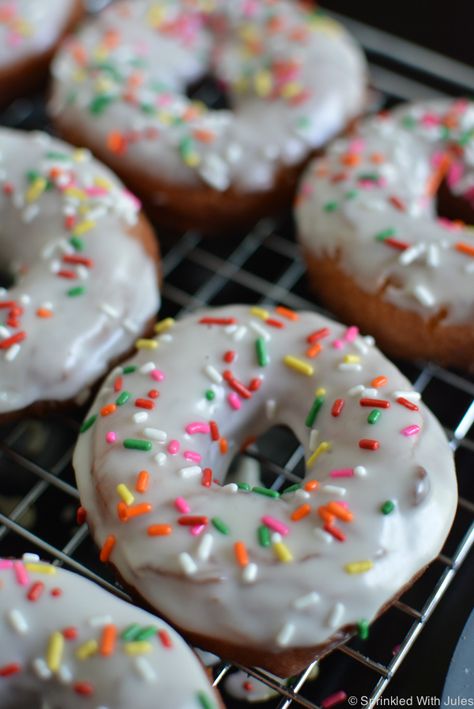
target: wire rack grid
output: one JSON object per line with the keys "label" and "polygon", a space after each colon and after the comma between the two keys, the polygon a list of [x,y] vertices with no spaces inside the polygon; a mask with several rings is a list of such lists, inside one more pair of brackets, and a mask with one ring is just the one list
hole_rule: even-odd
{"label": "wire rack grid", "polygon": [[[265,707],[319,707],[329,695],[343,687],[348,695],[364,696],[374,703],[384,692],[407,655],[414,650],[417,638],[463,565],[474,563],[469,553],[474,544],[474,380],[431,363],[398,363],[442,423],[456,457],[460,495],[455,523],[441,554],[419,581],[373,625],[368,642],[354,638],[295,677],[283,681],[255,668],[246,668],[221,661],[214,665],[214,678],[229,709],[245,706],[242,700],[227,691],[229,677],[237,671],[245,672],[247,690],[262,681],[272,695],[265,703]],[[81,417],[81,411],[71,417],[23,420],[0,427],[0,555],[9,556],[35,550],[43,556],[83,574],[119,596],[128,597],[100,563],[85,524],[77,525],[75,515],[79,499],[71,466],[71,456]],[[292,308],[308,308],[324,312],[307,292],[304,266],[295,243],[290,217],[279,223],[265,219],[238,239],[202,240],[198,233],[187,233],[178,241],[163,237],[163,268],[164,282],[162,316],[174,316],[204,305],[216,305],[236,302],[285,305]],[[390,106],[401,100],[466,94],[474,83],[473,69],[354,21],[337,17],[361,40],[371,62],[374,107]],[[247,458],[258,464],[264,483],[277,489],[287,481],[301,479],[304,453],[292,435],[280,431],[276,439],[270,433],[247,450]],[[17,101],[0,119],[0,123],[25,128],[47,128],[42,96],[30,101]]]}

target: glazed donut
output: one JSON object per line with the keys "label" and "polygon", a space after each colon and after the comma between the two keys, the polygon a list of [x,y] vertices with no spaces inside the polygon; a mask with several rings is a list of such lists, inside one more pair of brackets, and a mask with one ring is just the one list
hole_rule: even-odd
{"label": "glazed donut", "polygon": [[0,703],[3,709],[30,707],[81,709],[113,708],[162,709],[217,709],[221,705],[207,678],[205,670],[182,638],[160,619],[125,602],[82,577],[42,561],[35,554],[27,554],[20,560],[0,559],[0,607],[1,611],[0,678]]}
{"label": "glazed donut", "polygon": [[[125,180],[153,211],[157,219],[177,231],[194,226],[207,233],[236,229],[289,204],[294,191],[296,178],[309,155],[346,126],[364,107],[366,88],[366,65],[362,54],[349,35],[335,22],[288,0],[136,0],[116,3],[82,28],[76,38],[66,44],[55,60],[51,115],[60,133],[73,143],[87,145]],[[203,103],[186,97],[186,89],[211,72],[226,89],[234,110],[209,110]]]}
{"label": "glazed donut", "polygon": [[[368,625],[438,553],[450,527],[456,507],[456,486],[452,454],[439,424],[404,377],[353,327],[347,328],[314,313],[245,306],[230,306],[204,310],[174,323],[168,319],[159,324],[153,350],[143,351],[109,376],[83,424],[73,460],[80,496],[93,537],[101,548],[101,559],[110,563],[133,594],[168,619],[194,643],[231,660],[262,667],[284,678],[304,668],[312,659],[347,638],[357,625],[366,634]],[[226,483],[226,471],[234,455],[249,441],[274,425],[288,425],[305,448],[306,478],[280,492],[258,485]],[[110,407],[126,399],[110,416]]]}
{"label": "glazed donut", "polygon": [[0,108],[4,107],[14,99],[38,87],[42,80],[46,78],[49,65],[54,52],[61,40],[79,20],[83,13],[82,0],[0,0]]}
{"label": "glazed donut", "polygon": [[375,336],[379,345],[391,356],[405,358],[431,358],[444,364],[466,368],[474,368],[474,230],[458,218],[474,225],[474,104],[464,100],[445,100],[405,105],[362,122],[354,137],[335,141],[324,158],[311,164],[303,177],[297,201],[296,214],[299,236],[307,262],[311,286],[327,306],[343,319],[355,323]]}
{"label": "glazed donut", "polygon": [[0,132],[0,270],[6,274],[8,288],[0,288],[0,418],[45,402],[67,402],[81,393],[106,371],[110,364],[129,351],[141,333],[150,327],[159,304],[157,277],[157,247],[151,227],[140,213],[138,202],[109,170],[93,159],[87,151],[75,149],[42,133],[29,134],[2,128]]}

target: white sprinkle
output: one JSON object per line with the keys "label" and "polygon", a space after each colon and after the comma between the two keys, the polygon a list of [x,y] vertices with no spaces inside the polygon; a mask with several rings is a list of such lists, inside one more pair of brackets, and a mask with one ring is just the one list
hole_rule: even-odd
{"label": "white sprinkle", "polygon": [[227,326],[226,326],[224,330],[226,334],[231,335],[237,331],[238,327],[236,324],[232,324]]}
{"label": "white sprinkle", "polygon": [[309,444],[309,449],[312,453],[313,452],[315,451],[318,443],[319,432],[317,429],[313,429],[310,431]]}
{"label": "white sprinkle", "polygon": [[419,243],[409,248],[404,250],[399,257],[399,263],[402,265],[408,265],[414,262],[419,256],[425,252],[426,248],[423,243]]}
{"label": "white sprinkle", "polygon": [[61,269],[61,265],[59,261],[55,259],[56,260],[51,261],[50,266],[50,270],[52,273],[56,273]]}
{"label": "white sprinkle", "polygon": [[144,433],[145,437],[150,439],[159,441],[161,443],[165,443],[167,439],[167,434],[165,431],[158,429],[148,427],[144,429]]}
{"label": "white sprinkle", "polygon": [[373,336],[369,335],[363,337],[363,339],[367,346],[370,347],[374,347],[375,343],[375,339]]}
{"label": "white sprinkle", "polygon": [[77,276],[78,274],[79,279],[84,280],[88,279],[89,275],[88,269],[84,266],[79,264],[76,268]]}
{"label": "white sprinkle", "polygon": [[223,381],[223,378],[219,372],[211,365],[207,365],[204,370],[206,374],[214,383],[219,384]]}
{"label": "white sprinkle", "polygon": [[0,325],[0,338],[1,336],[4,340],[5,339],[10,336],[11,333],[10,333],[9,329],[2,325]]}
{"label": "white sprinkle", "polygon": [[146,412],[137,412],[133,414],[133,421],[136,423],[142,423],[148,420],[148,413]]}
{"label": "white sprinkle", "polygon": [[29,205],[23,210],[22,215],[22,221],[25,223],[30,223],[36,218],[40,211],[39,205],[34,203]]}
{"label": "white sprinkle", "polygon": [[61,684],[66,685],[70,684],[73,680],[73,674],[70,668],[66,664],[61,664],[61,665],[57,673],[57,676]]}
{"label": "white sprinkle", "polygon": [[234,163],[238,161],[241,157],[242,153],[242,149],[240,145],[236,143],[230,143],[227,147],[225,153],[226,158],[229,163]]}
{"label": "white sprinkle", "polygon": [[9,361],[10,362],[14,360],[17,356],[19,353],[21,348],[19,343],[15,343],[9,347],[5,355],[5,360]]}
{"label": "white sprinkle", "polygon": [[157,680],[157,675],[154,669],[148,660],[144,656],[139,656],[134,659],[134,664],[138,674],[143,679],[148,683],[153,683]]}
{"label": "white sprinkle", "polygon": [[277,532],[273,532],[271,535],[271,540],[272,544],[276,544],[281,542],[282,540],[282,536],[281,534]]}
{"label": "white sprinkle", "polygon": [[294,492],[295,497],[300,498],[298,499],[306,500],[310,498],[311,497],[310,493],[306,491],[303,489],[299,489]]}
{"label": "white sprinkle", "polygon": [[111,305],[107,303],[102,303],[99,307],[101,311],[105,313],[105,314],[114,319],[117,319],[119,316],[119,311]]}
{"label": "white sprinkle", "polygon": [[354,467],[354,472],[357,477],[365,477],[367,474],[367,469],[363,466],[359,465]]}
{"label": "white sprinkle", "polygon": [[164,332],[160,337],[160,341],[161,343],[166,342],[168,343],[173,341],[174,338],[172,334],[170,333]]}
{"label": "white sprinkle", "polygon": [[333,536],[328,533],[319,527],[315,527],[313,531],[314,531],[314,535],[319,538],[321,542],[328,543],[332,543],[333,541]]}
{"label": "white sprinkle", "polygon": [[313,591],[309,593],[294,600],[292,605],[296,609],[301,610],[313,605],[320,601],[320,596],[317,592]]}
{"label": "white sprinkle", "polygon": [[198,170],[199,173],[205,182],[218,191],[224,191],[230,186],[230,179],[229,168],[226,162],[216,153],[212,153],[207,155],[205,160]]}
{"label": "white sprinkle", "polygon": [[187,479],[201,475],[202,471],[201,467],[196,465],[197,466],[190,466],[182,468],[178,471],[181,478]]}
{"label": "white sprinkle", "polygon": [[359,395],[363,393],[365,389],[364,385],[360,384],[354,386],[347,391],[348,395],[353,397]]}
{"label": "white sprinkle", "polygon": [[23,614],[17,609],[13,609],[7,614],[7,618],[11,626],[17,633],[21,635],[25,635],[29,630],[29,626]]}
{"label": "white sprinkle", "polygon": [[419,392],[412,390],[405,391],[401,390],[396,390],[392,392],[393,399],[401,398],[405,398],[411,400],[417,401],[421,400],[421,395]]}
{"label": "white sprinkle", "polygon": [[138,333],[139,329],[138,323],[135,322],[129,319],[126,319],[123,323],[123,327],[129,332],[133,334],[134,334]]}
{"label": "white sprinkle", "polygon": [[378,389],[374,388],[365,388],[362,395],[365,398],[378,398]]}
{"label": "white sprinkle", "polygon": [[197,556],[198,560],[204,562],[208,561],[214,542],[213,536],[209,533],[205,533],[201,538],[197,550]]}
{"label": "white sprinkle", "polygon": [[242,325],[243,326],[238,327],[233,336],[234,341],[240,341],[245,335],[247,331],[247,327]]}
{"label": "white sprinkle", "polygon": [[31,301],[31,296],[27,294],[22,294],[19,299],[22,305],[29,305]]}
{"label": "white sprinkle", "polygon": [[155,363],[150,361],[146,363],[139,368],[139,372],[142,374],[149,374],[149,373],[157,368]]}
{"label": "white sprinkle", "polygon": [[367,343],[366,343],[364,339],[360,338],[356,338],[352,343],[357,350],[362,354],[366,354],[367,353],[369,348]]}
{"label": "white sprinkle", "polygon": [[197,570],[197,566],[192,558],[189,553],[185,552],[181,552],[178,556],[179,563],[182,569],[186,575],[193,575]]}
{"label": "white sprinkle", "polygon": [[22,555],[22,560],[26,563],[37,563],[40,561],[40,557],[37,553],[27,552]]}
{"label": "white sprinkle", "polygon": [[437,268],[440,264],[440,260],[439,249],[436,244],[430,244],[428,248],[427,257],[426,261],[428,265],[433,268]]}
{"label": "white sprinkle", "polygon": [[341,371],[361,371],[362,369],[362,365],[358,363],[349,363],[343,362],[338,365],[338,370]]}
{"label": "white sprinkle", "polygon": [[423,305],[427,307],[433,306],[436,301],[436,299],[429,289],[422,285],[417,285],[413,290],[413,294],[419,302]]}
{"label": "white sprinkle", "polygon": [[245,583],[252,583],[256,581],[258,573],[258,567],[256,563],[251,562],[244,568],[242,574],[242,578]]}
{"label": "white sprinkle", "polygon": [[101,616],[93,616],[88,619],[88,624],[92,627],[102,627],[109,624],[113,623],[113,618],[109,615],[105,615]]}
{"label": "white sprinkle", "polygon": [[276,637],[276,642],[278,646],[283,647],[288,645],[295,632],[296,628],[295,624],[288,622],[282,626]]}
{"label": "white sprinkle", "polygon": [[39,679],[43,680],[47,680],[51,678],[52,673],[48,666],[43,658],[36,658],[32,663],[32,667],[34,672]]}
{"label": "white sprinkle", "polygon": [[253,329],[256,333],[264,338],[267,342],[271,340],[271,336],[259,322],[253,320],[249,322],[249,327]]}
{"label": "white sprinkle", "polygon": [[347,489],[339,486],[331,485],[326,485],[326,484],[320,486],[319,490],[324,493],[333,494],[342,496],[346,496]]}
{"label": "white sprinkle", "polygon": [[237,484],[235,483],[230,483],[223,486],[222,486],[221,490],[226,493],[231,494],[237,493],[239,488]]}
{"label": "white sprinkle", "polygon": [[341,624],[345,609],[343,603],[337,602],[333,607],[328,617],[327,622],[328,626],[332,628],[338,628]]}
{"label": "white sprinkle", "polygon": [[273,419],[275,414],[276,408],[276,404],[275,400],[270,399],[266,401],[265,410],[266,408],[266,415],[269,420]]}
{"label": "white sprinkle", "polygon": [[159,453],[155,455],[154,459],[156,463],[160,466],[162,466],[166,463],[167,459],[167,455],[163,452],[159,452]]}

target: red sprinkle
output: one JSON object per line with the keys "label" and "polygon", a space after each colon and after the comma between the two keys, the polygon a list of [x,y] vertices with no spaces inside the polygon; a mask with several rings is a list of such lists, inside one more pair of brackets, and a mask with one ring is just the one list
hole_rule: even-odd
{"label": "red sprinkle", "polygon": [[76,639],[78,636],[78,630],[75,626],[71,626],[62,630],[62,634],[66,640],[72,641]]}
{"label": "red sprinkle", "polygon": [[401,211],[405,211],[406,209],[404,202],[401,199],[394,195],[393,195],[389,197],[389,202],[396,208]]}
{"label": "red sprinkle", "polygon": [[410,245],[406,242],[401,241],[393,238],[387,238],[383,240],[383,243],[392,247],[393,248],[403,251],[409,248]]}
{"label": "red sprinkle", "polygon": [[35,582],[31,587],[28,592],[27,597],[29,601],[35,602],[39,599],[43,592],[44,588],[44,582]]}
{"label": "red sprinkle", "polygon": [[360,406],[366,407],[387,409],[390,408],[390,402],[386,400],[382,400],[370,398],[360,398]]}
{"label": "red sprinkle", "polygon": [[209,488],[211,486],[212,482],[212,469],[210,468],[205,468],[202,473],[202,478],[201,482],[202,486]]}
{"label": "red sprinkle", "polygon": [[135,406],[141,408],[148,409],[146,410],[151,410],[155,408],[155,404],[154,402],[147,399],[144,399],[140,398],[135,400]]}
{"label": "red sprinkle", "polygon": [[11,663],[0,668],[0,676],[5,677],[10,676],[16,674],[21,671],[21,665],[18,663]]}
{"label": "red sprinkle", "polygon": [[21,342],[26,339],[27,334],[23,331],[21,331],[12,336],[0,341],[0,350],[5,350],[9,348],[13,345]]}
{"label": "red sprinkle", "polygon": [[334,417],[338,417],[341,413],[344,407],[345,403],[344,399],[336,399],[332,407],[331,412],[332,416]]}
{"label": "red sprinkle", "polygon": [[328,523],[327,522],[324,526],[324,530],[333,536],[337,541],[344,542],[346,539],[346,535],[340,530],[336,527]]}
{"label": "red sprinkle", "polygon": [[218,441],[220,437],[220,435],[217,423],[214,421],[210,421],[209,423],[210,427],[211,439],[214,441]]}
{"label": "red sprinkle", "polygon": [[121,376],[117,376],[114,382],[114,391],[116,392],[120,392],[122,388],[123,384],[123,379]]}
{"label": "red sprinkle", "polygon": [[249,385],[249,390],[253,392],[258,390],[260,387],[262,383],[262,379],[257,377],[257,378],[252,379]]}
{"label": "red sprinkle", "polygon": [[229,386],[235,391],[243,398],[248,399],[252,397],[252,392],[241,382],[233,377],[232,372],[226,370],[223,374],[224,379],[228,382]]}
{"label": "red sprinkle", "polygon": [[86,520],[86,516],[87,516],[85,508],[81,506],[80,505],[77,509],[76,514],[76,522],[78,525],[82,525]]}
{"label": "red sprinkle", "polygon": [[148,392],[148,397],[152,398],[150,399],[155,399],[159,397],[159,391],[155,389],[153,389]]}
{"label": "red sprinkle", "polygon": [[201,516],[195,515],[193,516],[189,515],[187,516],[183,516],[178,518],[178,524],[182,526],[198,526],[202,525],[207,526],[208,524],[208,516]]}
{"label": "red sprinkle", "polygon": [[265,322],[265,324],[279,329],[283,329],[286,325],[284,323],[276,319],[274,319],[268,318]]}
{"label": "red sprinkle", "polygon": [[63,278],[68,279],[75,279],[78,277],[76,272],[74,271],[69,270],[65,269],[60,269],[62,270],[57,271],[56,275]]}
{"label": "red sprinkle", "polygon": [[61,588],[56,587],[52,589],[51,588],[50,595],[53,597],[61,597],[63,592]]}
{"label": "red sprinkle", "polygon": [[92,684],[88,682],[78,682],[73,685],[74,690],[77,694],[85,696],[90,696],[94,694],[94,689]]}
{"label": "red sprinkle", "polygon": [[63,262],[69,264],[83,265],[89,268],[92,268],[94,264],[92,259],[85,257],[77,255],[65,255],[63,258]]}
{"label": "red sprinkle", "polygon": [[231,325],[237,323],[236,318],[221,318],[203,317],[198,322],[199,324],[214,325],[220,325],[224,326]]}
{"label": "red sprinkle", "polygon": [[307,342],[311,344],[315,343],[319,340],[329,336],[330,332],[329,328],[325,327],[310,334],[307,338]]}
{"label": "red sprinkle", "polygon": [[236,354],[236,352],[231,350],[230,351],[226,351],[223,358],[226,363],[231,363],[235,360]]}
{"label": "red sprinkle", "polygon": [[380,445],[379,441],[371,439],[361,439],[359,442],[359,447],[362,449],[374,451],[378,449]]}
{"label": "red sprinkle", "polygon": [[157,634],[163,646],[167,648],[171,648],[173,645],[172,641],[170,636],[166,630],[159,630]]}
{"label": "red sprinkle", "polygon": [[415,404],[407,399],[403,397],[398,397],[395,401],[408,409],[412,411],[418,411],[419,407]]}

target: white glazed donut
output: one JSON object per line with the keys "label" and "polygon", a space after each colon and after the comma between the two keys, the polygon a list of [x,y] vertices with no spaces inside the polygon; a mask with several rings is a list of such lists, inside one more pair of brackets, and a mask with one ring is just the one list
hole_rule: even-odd
{"label": "white glazed donut", "polygon": [[129,709],[133,707],[137,709],[216,709],[221,705],[208,680],[204,668],[182,638],[162,620],[129,604],[80,576],[41,561],[32,553],[20,560],[0,559],[0,704],[3,709],[16,709],[41,706],[45,709]]}
{"label": "white glazed donut", "polygon": [[153,318],[159,305],[157,278],[157,249],[151,228],[140,213],[138,202],[109,170],[92,158],[88,151],[75,149],[42,133],[27,134],[7,129],[0,129],[0,265],[14,280],[13,287],[0,289],[0,416],[17,412],[40,402],[65,402],[75,397],[104,373],[113,361],[128,351]]}
{"label": "white glazed donut", "polygon": [[[55,79],[50,109],[57,128],[72,142],[90,146],[99,157],[112,166],[151,207],[157,208],[157,218],[177,229],[191,224],[210,232],[282,207],[282,194],[288,202],[298,170],[312,152],[342,130],[364,108],[366,89],[366,67],[363,55],[350,36],[334,21],[288,0],[124,0],[113,5],[81,29],[56,57],[53,68]],[[227,90],[233,110],[212,110],[186,97],[186,89],[211,71]]]}
{"label": "white glazed donut", "polygon": [[[456,486],[452,454],[440,426],[405,379],[355,327],[346,328],[314,313],[232,306],[201,311],[176,323],[166,320],[158,325],[159,336],[125,366],[110,374],[83,425],[73,461],[81,498],[94,539],[127,586],[198,644],[231,659],[263,667],[281,676],[288,676],[307,665],[317,652],[327,651],[358,625],[362,630],[437,555],[450,527],[456,507]],[[263,487],[225,483],[226,469],[245,441],[278,424],[289,426],[304,446],[307,473],[301,484],[289,485],[281,494]]]}
{"label": "white glazed donut", "polygon": [[[355,136],[333,142],[325,157],[311,164],[302,181],[296,208],[299,237],[307,258],[312,286],[327,305],[343,319],[356,323],[364,330],[373,333],[380,345],[392,356],[433,358],[445,364],[472,368],[474,364],[474,228],[468,224],[474,224],[474,104],[464,100],[445,100],[405,105],[361,123]],[[437,200],[444,212],[452,219],[437,217]]]}

